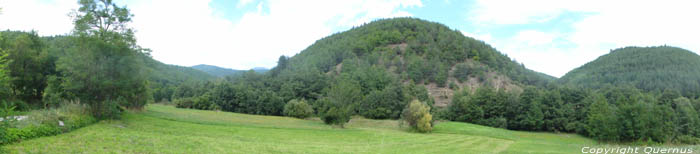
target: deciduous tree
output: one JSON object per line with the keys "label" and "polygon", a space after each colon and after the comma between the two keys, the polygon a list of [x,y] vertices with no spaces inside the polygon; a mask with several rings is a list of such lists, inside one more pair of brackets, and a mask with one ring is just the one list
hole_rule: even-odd
{"label": "deciduous tree", "polygon": [[[70,92],[84,103],[90,104],[94,111],[115,110],[110,103],[117,103],[121,106],[129,108],[142,108],[149,98],[145,73],[141,56],[145,56],[144,50],[137,46],[133,32],[127,25],[133,16],[126,7],[119,7],[110,0],[79,0],[80,8],[74,13],[74,22],[75,26],[73,32],[75,36],[76,45],[69,50],[69,55],[59,60],[58,69],[64,73],[61,85],[65,91]],[[95,116],[102,117],[111,116],[96,111]]]}

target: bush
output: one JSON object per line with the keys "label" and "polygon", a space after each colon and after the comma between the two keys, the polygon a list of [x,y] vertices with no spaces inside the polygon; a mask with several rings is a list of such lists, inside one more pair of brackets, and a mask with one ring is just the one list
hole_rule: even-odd
{"label": "bush", "polygon": [[221,110],[221,107],[217,104],[213,102],[213,99],[209,93],[207,93],[200,96],[175,99],[173,102],[177,108],[189,108],[203,110]]}
{"label": "bush", "polygon": [[13,121],[12,118],[7,118],[9,117],[15,114],[14,113],[15,106],[12,106],[11,103],[5,102],[7,101],[2,101],[0,111],[0,117],[4,119],[3,120],[1,124],[0,122],[0,145],[7,143],[11,141],[8,134],[8,129]]}
{"label": "bush", "polygon": [[467,80],[471,72],[470,71],[470,67],[468,64],[464,63],[460,63],[456,65],[454,70],[453,75],[459,82],[463,82]]}
{"label": "bush", "polygon": [[30,105],[25,102],[21,100],[16,100],[12,101],[8,101],[4,103],[8,103],[10,106],[14,106],[16,108],[13,110],[18,111],[27,111],[31,109]]}
{"label": "bush", "polygon": [[301,118],[301,119],[306,118],[312,115],[314,111],[310,105],[306,103],[306,101],[302,99],[303,100],[299,100],[295,99],[290,101],[284,106],[283,114],[286,116],[292,117]]}
{"label": "bush", "polygon": [[417,100],[413,100],[407,107],[403,112],[402,117],[403,120],[408,123],[411,128],[416,130],[419,132],[428,132],[432,131],[432,115],[428,112],[430,111],[430,107],[424,103],[421,102]]}
{"label": "bush", "polygon": [[121,99],[113,100],[107,100],[100,103],[98,103],[90,105],[90,107],[94,116],[99,119],[120,119],[122,113],[125,109],[120,106],[119,104],[125,100]]}
{"label": "bush", "polygon": [[[8,132],[8,128],[4,127],[5,126],[0,126],[0,145],[6,144],[11,142],[11,140],[9,138]],[[2,152],[1,150],[0,152]]]}
{"label": "bush", "polygon": [[15,113],[15,109],[16,107],[11,103],[4,101],[2,101],[0,108],[0,118],[1,118],[5,119],[3,120],[0,127],[7,128],[5,127],[9,127],[11,122],[13,122],[14,119],[7,117],[13,116]]}
{"label": "bush", "polygon": [[460,89],[459,88],[459,87],[456,83],[451,81],[449,84],[449,89],[456,90]]}
{"label": "bush", "polygon": [[332,107],[329,109],[323,114],[321,118],[324,122],[325,123],[331,125],[339,125],[340,127],[344,127],[344,124],[348,122],[350,119],[350,115],[347,109]]}
{"label": "bush", "polygon": [[419,132],[428,132],[432,131],[432,125],[431,120],[432,122],[432,116],[428,113],[424,113],[422,117],[418,120],[416,128]]}
{"label": "bush", "polygon": [[400,118],[401,111],[406,105],[408,103],[405,95],[405,90],[400,86],[392,85],[381,90],[376,90],[369,93],[360,103],[358,107],[359,114],[366,118],[375,119],[396,119]]}
{"label": "bush", "polygon": [[[0,127],[0,145],[6,144],[18,141],[45,136],[55,135],[73,130],[96,122],[97,120],[91,116],[91,113],[86,106],[75,103],[67,103],[56,109],[52,109],[31,111],[27,114],[28,118],[20,121],[14,121],[11,125]],[[63,125],[60,124],[61,121]]]}
{"label": "bush", "polygon": [[682,135],[677,138],[677,141],[683,144],[686,144],[695,145],[700,143],[700,138],[697,138],[690,135]]}
{"label": "bush", "polygon": [[202,95],[197,97],[194,97],[193,100],[192,108],[196,109],[205,110],[215,110],[220,107],[217,107],[219,106],[215,104],[210,100],[212,100],[210,94],[208,93],[206,93]]}
{"label": "bush", "polygon": [[192,108],[194,103],[194,99],[191,97],[185,97],[187,98],[182,98],[176,99],[173,101],[177,108]]}

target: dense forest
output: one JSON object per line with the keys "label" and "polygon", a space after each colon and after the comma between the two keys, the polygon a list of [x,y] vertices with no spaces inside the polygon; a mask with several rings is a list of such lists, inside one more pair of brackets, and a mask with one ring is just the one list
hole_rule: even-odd
{"label": "dense forest", "polygon": [[700,56],[690,51],[676,47],[662,46],[656,47],[629,47],[612,50],[609,54],[604,55],[595,60],[569,72],[559,80],[562,83],[567,84],[578,85],[589,88],[600,88],[608,84],[615,86],[624,85],[631,85],[643,90],[660,92],[666,89],[672,89],[680,92],[687,97],[697,97],[700,93]]}
{"label": "dense forest", "polygon": [[[118,6],[110,1],[81,0],[74,17],[74,29],[70,35],[41,37],[34,32],[0,31],[0,97],[4,107],[3,114],[13,110],[50,109],[77,102],[88,107],[90,114],[97,119],[118,119],[125,110],[140,110],[148,103],[169,103],[177,107],[265,115],[281,115],[300,118],[318,116],[327,124],[343,126],[354,116],[376,119],[400,119],[417,132],[430,132],[435,120],[449,120],[517,130],[563,132],[574,132],[603,141],[622,142],[661,142],[700,143],[700,101],[697,97],[700,60],[698,56],[680,48],[666,47],[639,48],[635,47],[619,49],[571,72],[559,80],[548,75],[530,70],[482,41],[467,37],[458,31],[441,24],[414,18],[381,19],[321,39],[293,57],[280,56],[276,67],[264,72],[252,70],[230,74],[215,73],[211,74],[192,68],[164,64],[149,57],[151,50],[137,45],[133,30],[127,26],[133,16],[127,8]],[[0,130],[0,136],[4,136],[6,130]]]}
{"label": "dense forest", "polygon": [[648,93],[631,86],[606,86],[599,89],[591,89],[553,84],[545,89],[534,87],[528,87],[520,94],[485,88],[480,88],[476,92],[462,91],[457,94],[448,108],[443,117],[450,120],[467,122],[490,126],[517,130],[563,132],[573,132],[603,141],[624,142],[676,142],[694,144],[700,143],[698,139],[700,130],[700,99],[692,99],[684,97],[676,91],[667,90],[662,93]]}

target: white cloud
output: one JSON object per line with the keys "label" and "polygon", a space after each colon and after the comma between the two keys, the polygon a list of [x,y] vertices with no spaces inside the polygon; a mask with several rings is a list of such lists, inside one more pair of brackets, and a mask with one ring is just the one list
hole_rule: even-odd
{"label": "white cloud", "polygon": [[399,9],[408,7],[423,6],[419,1],[327,1],[323,0],[315,1],[301,1],[271,0],[258,2],[256,11],[247,12],[237,21],[230,21],[212,15],[213,10],[207,6],[208,1],[191,1],[176,3],[166,0],[155,0],[150,2],[137,5],[131,9],[135,15],[134,22],[134,27],[138,30],[137,37],[142,46],[154,49],[154,58],[169,63],[183,65],[194,65],[203,63],[238,69],[248,69],[254,67],[272,67],[276,65],[277,58],[281,55],[293,56],[317,40],[331,34],[334,28],[356,26],[374,19],[397,16],[410,16],[410,14]]}
{"label": "white cloud", "polygon": [[525,30],[517,33],[513,38],[518,42],[523,43],[523,45],[547,45],[553,43],[553,41],[557,36],[555,34],[549,33],[533,30]]}
{"label": "white cloud", "polygon": [[573,31],[561,31],[553,30],[544,32],[528,30],[524,30],[503,38],[493,38],[494,42],[488,42],[501,51],[522,62],[529,68],[555,76],[561,77],[567,72],[588,62],[606,53],[611,49],[628,46],[646,46],[669,45],[676,46],[700,53],[700,45],[694,41],[700,34],[700,21],[694,20],[700,11],[693,6],[698,6],[698,2],[692,1],[635,1],[631,0],[615,1],[599,0],[579,1],[546,0],[524,1],[478,0],[473,11],[469,12],[469,21],[478,23],[478,27],[487,29],[491,26],[542,23],[561,16],[565,13],[578,13],[584,17],[568,26]]}
{"label": "white cloud", "polygon": [[492,42],[492,35],[488,33],[472,33],[460,30],[461,33],[466,36],[471,37],[478,40],[481,40],[488,43],[488,42]]}
{"label": "white cloud", "polygon": [[2,12],[0,15],[0,30],[20,30],[27,31],[36,30],[41,35],[56,35],[69,33],[73,27],[71,18],[67,15],[73,10],[78,8],[76,1],[69,1],[70,3],[52,1],[30,0],[4,0],[0,2],[0,7],[2,8]]}
{"label": "white cloud", "polygon": [[253,0],[239,0],[236,7],[240,8],[247,5],[247,4],[251,4],[249,3],[253,2]]}
{"label": "white cloud", "polygon": [[507,40],[494,42],[491,44],[500,51],[505,53],[510,57],[524,64],[527,68],[558,77],[562,76],[571,70],[593,60],[599,56],[608,52],[608,50],[600,50],[597,48],[584,47],[576,48],[567,48],[558,46],[554,44],[532,44],[512,39],[505,39]]}
{"label": "white cloud", "polygon": [[[253,3],[258,9],[250,12],[237,12],[243,14],[239,20],[232,21],[219,15],[209,6],[211,0],[151,0],[149,1],[126,1],[127,6],[135,16],[131,25],[137,31],[136,36],[141,46],[153,49],[152,57],[165,63],[189,66],[199,64],[209,64],[238,69],[247,69],[255,67],[273,67],[280,55],[292,56],[310,45],[315,41],[332,33],[336,30],[344,30],[380,18],[403,16],[412,16],[402,8],[422,7],[420,0],[383,0],[341,1],[311,0],[307,1],[265,0],[261,1],[249,0],[240,1],[234,6],[226,6],[235,11]],[[72,28],[71,20],[67,15],[71,10],[77,8],[77,3],[73,1],[16,0],[2,0],[0,4],[4,11],[0,18],[0,28],[18,30],[37,30],[42,35],[67,34]]]}
{"label": "white cloud", "polygon": [[470,20],[475,21],[479,24],[521,24],[535,22],[543,22],[555,17],[565,9],[557,7],[555,7],[565,2],[558,0],[535,0],[529,1],[493,0],[477,0],[475,5],[469,13]]}
{"label": "white cloud", "polygon": [[233,27],[234,23],[220,18],[214,17],[212,9],[208,6],[208,1],[178,1],[177,3],[167,0],[156,0],[152,1],[144,1],[128,5],[135,16],[131,25],[137,30],[136,35],[139,44],[144,47],[153,49],[153,57],[166,63],[182,65],[195,65],[200,63],[215,64],[221,65],[221,63],[234,58],[228,58],[230,54],[234,52],[231,44],[232,38],[235,34],[231,27]]}
{"label": "white cloud", "polygon": [[576,55],[569,54],[569,52],[560,52],[563,51],[571,50],[558,45],[554,42],[556,42],[563,38],[558,35],[551,33],[534,30],[523,30],[511,37],[499,39],[492,39],[492,41],[486,41],[498,50],[506,54],[511,58],[515,59],[519,62],[524,63],[527,68],[539,71],[546,70],[546,73],[553,75],[563,74],[567,72],[579,62],[582,62],[583,58]]}
{"label": "white cloud", "polygon": [[581,20],[573,25],[575,30],[569,39],[573,42],[583,45],[590,45],[613,44],[620,47],[625,46],[647,46],[668,44],[688,49],[695,52],[700,52],[700,45],[695,40],[700,34],[700,21],[694,20],[700,12],[700,9],[695,8],[699,3],[692,1],[670,1],[659,2],[635,1],[634,5],[629,5],[626,7],[621,7],[617,10],[605,10]]}

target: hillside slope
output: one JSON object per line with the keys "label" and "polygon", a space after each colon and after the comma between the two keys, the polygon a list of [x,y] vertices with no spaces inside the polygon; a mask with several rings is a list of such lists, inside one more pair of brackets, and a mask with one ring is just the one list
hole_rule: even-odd
{"label": "hillside slope", "polygon": [[[219,77],[223,77],[233,75],[240,74],[247,71],[248,70],[238,70],[226,68],[210,65],[203,64],[199,64],[191,67],[192,68],[202,71],[214,76]],[[256,72],[261,73],[268,71],[268,69],[264,68],[257,67],[252,69]]]}
{"label": "hillside slope", "polygon": [[216,66],[203,64],[199,64],[199,65],[192,66],[191,68],[199,70],[207,73],[214,76],[218,77],[222,77],[240,73],[245,72],[241,70],[236,70],[225,68],[220,67]]}
{"label": "hillside slope", "polygon": [[207,73],[193,68],[182,66],[167,64],[165,64],[150,57],[144,56],[145,69],[149,71],[149,77],[150,85],[153,96],[153,101],[171,101],[171,98],[177,86],[189,82],[201,82],[216,79],[216,77]]}
{"label": "hillside slope", "polygon": [[655,47],[629,47],[612,50],[609,54],[604,55],[584,65],[569,72],[558,81],[562,83],[577,85],[592,88],[600,88],[606,85],[619,86],[619,85],[628,84],[647,91],[661,91],[668,89],[677,91],[688,97],[696,97],[700,91],[700,56],[690,51],[676,47],[660,46]]}
{"label": "hillside slope", "polygon": [[165,84],[179,84],[183,82],[190,81],[204,81],[214,79],[215,77],[205,72],[195,69],[189,67],[167,64],[160,62],[149,57],[145,60],[147,69],[151,71],[150,79],[153,82]]}
{"label": "hillside slope", "polygon": [[379,69],[391,73],[394,78],[405,83],[412,82],[425,84],[437,105],[442,106],[446,105],[455,89],[464,88],[474,89],[481,86],[489,86],[497,89],[516,90],[521,90],[524,85],[543,86],[556,79],[548,75],[530,70],[503,54],[484,42],[467,36],[442,24],[414,18],[395,18],[379,20],[355,28],[320,39],[300,53],[289,59],[289,68],[292,72],[311,68],[332,74],[338,74],[360,70]]}

